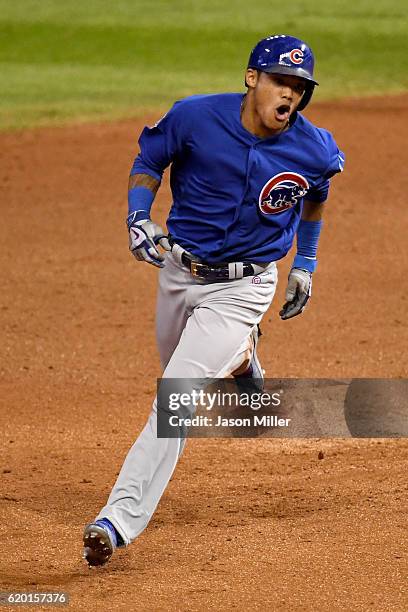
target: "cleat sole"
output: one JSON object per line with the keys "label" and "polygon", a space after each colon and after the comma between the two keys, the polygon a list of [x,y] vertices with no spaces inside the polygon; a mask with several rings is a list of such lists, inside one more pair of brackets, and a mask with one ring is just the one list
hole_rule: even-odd
{"label": "cleat sole", "polygon": [[103,528],[96,526],[89,526],[85,528],[83,539],[84,549],[83,558],[86,560],[89,566],[98,566],[106,564],[108,562],[114,551],[114,547],[107,533]]}

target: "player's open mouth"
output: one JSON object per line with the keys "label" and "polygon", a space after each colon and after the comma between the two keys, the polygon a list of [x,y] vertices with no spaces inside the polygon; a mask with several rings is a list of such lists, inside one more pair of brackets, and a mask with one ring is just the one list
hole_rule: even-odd
{"label": "player's open mouth", "polygon": [[276,108],[275,115],[277,120],[280,121],[287,121],[289,117],[290,109],[290,105],[286,104],[282,104]]}

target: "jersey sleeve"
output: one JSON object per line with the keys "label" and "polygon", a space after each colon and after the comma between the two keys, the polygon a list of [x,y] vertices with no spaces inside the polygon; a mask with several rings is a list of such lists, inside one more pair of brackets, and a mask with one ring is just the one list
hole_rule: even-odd
{"label": "jersey sleeve", "polygon": [[334,175],[343,171],[345,160],[345,155],[338,147],[332,136],[329,132],[326,132],[327,148],[329,163],[320,177],[308,192],[306,199],[318,203],[322,203],[327,201],[330,184],[330,180]]}
{"label": "jersey sleeve", "polygon": [[175,103],[168,113],[161,118],[153,127],[145,127],[140,135],[139,142],[140,152],[134,162],[130,174],[132,175],[138,173],[147,174],[155,178],[160,181],[165,169],[182,150],[188,136],[189,114],[184,110],[182,100]]}

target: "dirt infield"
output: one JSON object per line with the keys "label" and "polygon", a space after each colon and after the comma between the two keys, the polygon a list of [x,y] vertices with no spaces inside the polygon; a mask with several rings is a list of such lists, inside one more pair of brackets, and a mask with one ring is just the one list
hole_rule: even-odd
{"label": "dirt infield", "polygon": [[[35,591],[69,591],[72,609],[79,610],[408,610],[407,470],[408,440],[190,440],[150,526],[132,546],[116,555],[107,567],[90,571],[81,559],[81,530],[104,502],[125,455],[149,413],[159,367],[154,337],[154,307],[157,271],[148,265],[136,264],[128,252],[124,220],[127,178],[141,124],[137,122],[76,126],[0,135],[1,250],[0,477],[0,590]],[[290,259],[279,265],[281,284],[264,324],[260,353],[269,377],[407,377],[408,338],[406,277],[408,265],[406,192],[408,183],[403,157],[408,137],[408,96],[392,98],[314,105],[308,114],[317,124],[331,129],[347,157],[346,172],[335,179],[327,209],[312,303],[303,316],[284,323],[278,318]],[[158,219],[162,221],[170,196],[167,179],[158,196]]]}

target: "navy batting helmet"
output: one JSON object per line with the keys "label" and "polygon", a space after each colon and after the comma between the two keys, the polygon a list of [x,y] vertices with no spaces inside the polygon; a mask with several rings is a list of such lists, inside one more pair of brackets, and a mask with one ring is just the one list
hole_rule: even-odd
{"label": "navy batting helmet", "polygon": [[276,74],[292,75],[306,79],[306,89],[297,110],[303,110],[309,102],[313,94],[314,88],[318,83],[313,79],[314,57],[312,50],[306,43],[299,39],[288,35],[274,35],[260,40],[252,51],[249,58],[248,67],[264,72]]}

